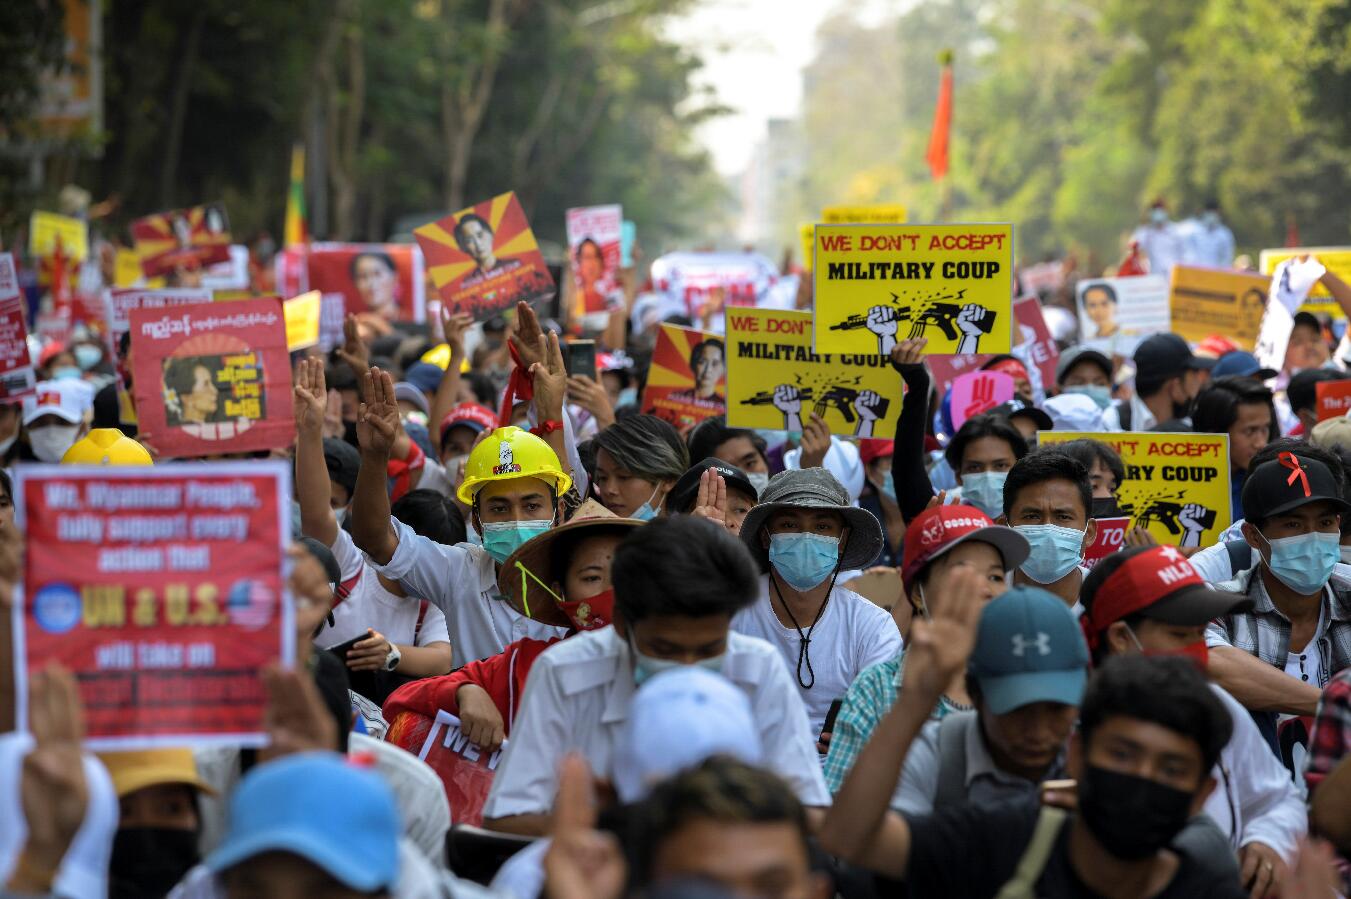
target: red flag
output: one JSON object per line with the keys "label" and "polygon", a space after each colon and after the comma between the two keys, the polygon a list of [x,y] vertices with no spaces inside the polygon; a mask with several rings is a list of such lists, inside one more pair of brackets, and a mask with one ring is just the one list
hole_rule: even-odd
{"label": "red flag", "polygon": [[942,56],[942,71],[939,92],[931,135],[926,156],[934,180],[942,179],[947,174],[949,159],[949,143],[952,114],[953,92],[952,53],[946,50]]}
{"label": "red flag", "polygon": [[1138,276],[1148,274],[1147,266],[1141,256],[1137,241],[1132,240],[1129,244],[1127,254],[1119,265],[1116,273],[1116,277]]}
{"label": "red flag", "polygon": [[1285,243],[1286,247],[1300,247],[1300,240],[1295,213],[1289,212],[1286,217],[1286,223],[1287,225]]}

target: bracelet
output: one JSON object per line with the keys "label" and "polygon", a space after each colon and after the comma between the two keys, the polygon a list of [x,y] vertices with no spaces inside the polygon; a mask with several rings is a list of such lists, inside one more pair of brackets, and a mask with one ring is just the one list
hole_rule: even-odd
{"label": "bracelet", "polygon": [[564,428],[563,422],[556,420],[544,420],[536,427],[531,429],[531,433],[537,436],[543,437],[546,435],[555,431],[562,431]]}

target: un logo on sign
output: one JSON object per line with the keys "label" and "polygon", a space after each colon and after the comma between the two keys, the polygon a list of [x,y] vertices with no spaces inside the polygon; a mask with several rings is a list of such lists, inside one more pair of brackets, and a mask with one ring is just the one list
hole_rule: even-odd
{"label": "un logo on sign", "polygon": [[82,602],[78,591],[72,585],[61,583],[47,585],[38,591],[33,602],[33,616],[37,625],[45,631],[52,634],[64,634],[76,626],[81,618]]}

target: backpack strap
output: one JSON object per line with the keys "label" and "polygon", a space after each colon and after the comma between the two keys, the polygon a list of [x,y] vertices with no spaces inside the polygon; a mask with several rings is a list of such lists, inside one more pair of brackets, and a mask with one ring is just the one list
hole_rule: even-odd
{"label": "backpack strap", "polygon": [[416,622],[412,641],[412,645],[416,647],[418,644],[418,640],[429,605],[429,601],[425,600],[421,600],[419,604],[419,610]]}
{"label": "backpack strap", "polygon": [[966,776],[967,770],[965,744],[969,730],[976,725],[976,712],[972,710],[949,714],[939,722],[937,737],[937,745],[939,765],[934,803],[934,809],[963,803],[966,799]]}
{"label": "backpack strap", "polygon": [[1233,575],[1246,571],[1252,567],[1254,563],[1252,547],[1243,539],[1225,541],[1225,546]]}
{"label": "backpack strap", "polygon": [[1069,817],[1065,809],[1043,805],[1040,810],[1032,836],[1016,866],[1013,876],[1007,881],[996,895],[995,899],[1036,899],[1035,886],[1046,866],[1064,822]]}

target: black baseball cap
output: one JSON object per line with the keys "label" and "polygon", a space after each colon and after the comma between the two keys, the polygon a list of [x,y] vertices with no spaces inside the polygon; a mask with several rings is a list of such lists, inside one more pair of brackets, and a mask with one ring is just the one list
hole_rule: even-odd
{"label": "black baseball cap", "polygon": [[1036,406],[1015,398],[988,410],[988,414],[998,415],[1011,421],[1014,416],[1024,416],[1030,418],[1034,421],[1037,430],[1053,430],[1054,424],[1048,413]]}
{"label": "black baseball cap", "polygon": [[1312,313],[1303,310],[1295,313],[1293,320],[1295,326],[1301,325],[1315,329],[1321,333],[1322,327],[1318,317]]}
{"label": "black baseball cap", "polygon": [[1108,356],[1096,349],[1082,346],[1065,351],[1060,355],[1056,371],[1056,384],[1062,384],[1069,370],[1080,362],[1091,362],[1103,370],[1110,384],[1113,377],[1113,365]]}
{"label": "black baseball cap", "polygon": [[756,503],[758,497],[756,489],[740,469],[714,457],[709,457],[699,462],[682,474],[671,490],[666,500],[667,513],[689,513],[697,500],[701,477],[704,471],[714,469],[724,480],[728,489],[738,491]]}
{"label": "black baseball cap", "polygon": [[1343,498],[1338,480],[1323,462],[1286,451],[1280,453],[1276,459],[1262,464],[1249,473],[1241,494],[1242,506],[1246,519],[1255,523],[1280,515],[1314,502],[1328,502],[1333,504],[1342,515],[1351,514],[1351,506]]}
{"label": "black baseball cap", "polygon": [[361,462],[360,452],[344,440],[330,437],[323,440],[324,459],[330,479],[346,488],[350,494],[354,493]]}
{"label": "black baseball cap", "polygon": [[1316,404],[1316,385],[1321,382],[1347,379],[1348,375],[1338,370],[1318,368],[1304,369],[1291,376],[1286,391],[1292,410],[1313,409]]}
{"label": "black baseball cap", "polygon": [[1158,333],[1150,336],[1140,343],[1133,356],[1137,375],[1148,372],[1152,378],[1165,379],[1179,375],[1188,370],[1211,370],[1219,360],[1194,355],[1186,341],[1175,333]]}

